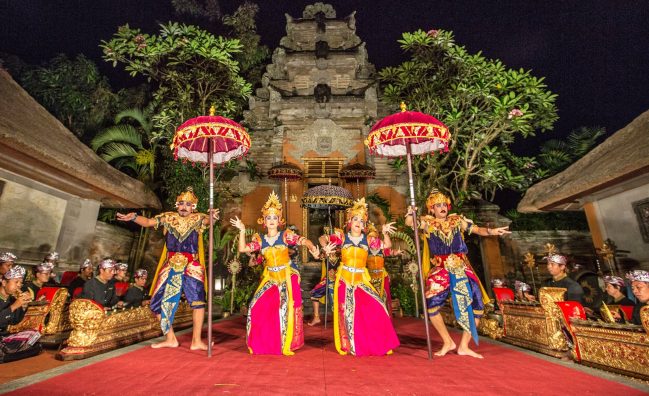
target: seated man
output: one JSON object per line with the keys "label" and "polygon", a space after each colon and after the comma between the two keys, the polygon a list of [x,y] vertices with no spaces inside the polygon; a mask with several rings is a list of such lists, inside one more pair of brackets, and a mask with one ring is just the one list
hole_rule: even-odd
{"label": "seated man", "polygon": [[128,264],[120,262],[115,265],[115,275],[113,279],[114,282],[128,282],[128,277],[127,273],[128,269]]}
{"label": "seated man", "polygon": [[515,293],[517,301],[527,302],[531,302],[536,301],[536,297],[532,294],[532,290],[531,286],[524,282],[516,280],[515,285]]}
{"label": "seated man", "polygon": [[90,299],[103,306],[107,310],[115,306],[121,307],[122,303],[118,301],[118,297],[115,292],[115,287],[111,280],[114,276],[115,272],[114,268],[116,263],[111,259],[104,259],[99,265],[99,274],[94,278],[88,281],[84,285],[83,292],[81,293],[80,298]]}
{"label": "seated man", "polygon": [[[0,286],[0,334],[6,335],[8,326],[19,323],[23,319],[28,304],[31,300],[29,293],[20,291],[26,270],[20,266],[13,266],[3,275]],[[28,330],[7,336],[2,338],[0,342],[0,363],[6,363],[37,355],[41,352],[42,348],[38,341],[40,338],[40,333],[34,330]]]}
{"label": "seated man", "polygon": [[148,274],[145,269],[138,269],[135,273],[134,277],[134,282],[128,289],[123,299],[123,306],[127,308],[135,307],[139,307],[143,305],[143,300],[148,299],[148,295],[144,289],[147,279]]}
{"label": "seated man", "polygon": [[36,300],[38,293],[43,286],[50,281],[50,276],[52,272],[53,268],[53,263],[45,262],[33,267],[34,276],[33,280],[24,285],[21,290],[29,293],[32,300]]}
{"label": "seated man", "polygon": [[642,325],[640,314],[642,308],[648,305],[649,301],[649,272],[644,270],[635,270],[627,273],[627,279],[631,281],[631,287],[634,295],[638,301],[634,308],[631,323],[638,325]]}
{"label": "seated man", "polygon": [[78,287],[82,288],[86,282],[92,278],[93,272],[93,267],[92,263],[90,259],[85,259],[81,265],[77,276],[71,282],[68,287],[69,294],[72,298],[75,291]]}
{"label": "seated man", "polygon": [[606,302],[606,304],[610,304],[626,306],[633,306],[636,304],[623,293],[626,289],[626,285],[624,281],[621,277],[615,276],[604,276],[605,290],[609,297]]}
{"label": "seated man", "polygon": [[584,305],[584,292],[582,287],[574,280],[568,277],[567,272],[567,261],[566,257],[558,254],[552,254],[547,257],[547,269],[552,277],[543,282],[543,286],[548,287],[563,288],[567,289],[564,299],[566,301],[575,301]]}
{"label": "seated man", "polygon": [[[59,259],[59,253],[54,251],[46,255],[43,260],[43,264],[50,264],[52,268],[55,268],[57,263]],[[50,269],[50,278],[45,282],[45,286],[49,286],[58,287],[59,285],[60,278],[57,278],[58,274],[54,271]]]}
{"label": "seated man", "polygon": [[0,333],[5,334],[9,325],[16,324],[23,320],[28,303],[32,300],[28,292],[21,292],[22,281],[25,275],[25,269],[21,266],[14,266],[2,276],[0,288]]}
{"label": "seated man", "polygon": [[13,266],[17,257],[13,254],[9,252],[3,252],[1,253],[0,254],[0,279],[4,276],[7,271]]}

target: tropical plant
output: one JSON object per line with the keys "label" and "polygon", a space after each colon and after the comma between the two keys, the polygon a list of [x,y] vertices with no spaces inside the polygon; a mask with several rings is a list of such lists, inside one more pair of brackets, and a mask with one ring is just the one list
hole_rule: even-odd
{"label": "tropical plant", "polygon": [[547,141],[542,144],[538,158],[539,163],[547,172],[548,177],[557,173],[563,170],[578,159],[582,157],[595,147],[598,139],[605,134],[605,129],[601,127],[581,127],[571,131],[568,135],[565,140],[553,139]]}
{"label": "tropical plant", "polygon": [[112,91],[107,78],[100,73],[95,63],[83,55],[79,55],[72,59],[61,53],[49,61],[43,67],[23,67],[18,78],[22,86],[40,103],[78,137],[91,135],[102,127],[106,121],[111,118],[119,99]]}
{"label": "tropical plant", "polygon": [[450,195],[456,204],[465,199],[485,195],[491,200],[497,190],[505,188],[522,191],[538,178],[534,157],[517,157],[508,147],[516,138],[531,136],[538,132],[550,130],[557,119],[555,102],[557,96],[548,90],[543,78],[534,77],[530,71],[508,69],[501,61],[484,58],[481,53],[471,54],[462,46],[455,43],[452,32],[440,30],[418,31],[404,34],[399,42],[412,58],[396,67],[388,67],[380,71],[379,79],[382,84],[382,101],[395,108],[404,100],[411,109],[434,115],[447,125],[451,134],[448,154],[421,156],[414,158],[417,200],[420,205],[431,188],[436,187]]}
{"label": "tropical plant", "polygon": [[157,144],[152,135],[152,126],[149,115],[149,110],[129,109],[121,112],[115,117],[115,125],[106,129],[94,137],[90,144],[91,148],[101,156],[105,161],[113,164],[117,169],[126,170],[138,179],[153,187],[155,177]]}

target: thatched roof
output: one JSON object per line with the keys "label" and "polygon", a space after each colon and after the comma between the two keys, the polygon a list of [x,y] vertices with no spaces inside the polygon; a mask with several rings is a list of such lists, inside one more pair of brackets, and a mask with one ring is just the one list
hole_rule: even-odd
{"label": "thatched roof", "polygon": [[17,84],[5,70],[0,69],[0,168],[81,198],[100,201],[103,207],[120,208],[161,208],[161,203],[154,193],[142,183],[115,169],[98,156]]}
{"label": "thatched roof", "polygon": [[530,212],[554,210],[577,210],[581,208],[581,203],[576,200],[588,195],[597,193],[614,185],[643,176],[649,176],[649,111],[646,111],[625,127],[617,132],[565,170],[558,174],[534,185],[528,190],[518,206],[518,212]]}

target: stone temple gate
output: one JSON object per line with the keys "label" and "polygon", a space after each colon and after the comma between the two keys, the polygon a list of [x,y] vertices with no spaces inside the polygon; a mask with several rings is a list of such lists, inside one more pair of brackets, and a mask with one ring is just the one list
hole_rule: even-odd
{"label": "stone temple gate", "polygon": [[[314,241],[321,232],[324,219],[300,207],[300,199],[304,191],[316,185],[329,183],[346,187],[357,197],[376,193],[391,203],[391,213],[405,213],[406,180],[390,167],[387,159],[368,158],[363,141],[374,122],[388,113],[378,102],[374,66],[369,62],[364,42],[357,36],[355,14],[338,19],[332,6],[318,3],[306,7],[301,19],[286,15],[286,36],[282,38],[262,79],[262,85],[251,98],[244,122],[251,133],[254,142],[250,154],[264,175],[277,163],[288,162],[298,166],[305,174],[302,180],[288,184],[288,191],[284,191],[284,183],[265,178],[257,182],[241,181],[234,183],[242,196],[241,208],[244,224],[254,226],[261,207],[272,190],[288,198],[288,207],[284,212],[289,225],[294,225],[304,235]],[[376,169],[376,178],[363,183],[348,185],[339,176],[340,168],[354,163],[368,164]]]}

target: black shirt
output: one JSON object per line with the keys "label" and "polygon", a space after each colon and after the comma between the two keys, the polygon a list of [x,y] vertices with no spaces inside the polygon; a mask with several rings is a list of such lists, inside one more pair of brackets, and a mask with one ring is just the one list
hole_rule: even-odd
{"label": "black shirt", "polygon": [[25,292],[29,291],[33,300],[36,300],[37,295],[40,290],[43,287],[37,285],[32,281],[22,287],[21,291]]}
{"label": "black shirt", "polygon": [[582,287],[575,281],[567,276],[557,281],[556,282],[553,278],[547,279],[542,286],[547,287],[566,288],[567,290],[565,294],[564,301],[575,301],[580,303],[584,306],[584,292]]}
{"label": "black shirt", "polygon": [[19,323],[23,318],[25,314],[25,310],[21,307],[12,312],[10,306],[17,300],[12,296],[8,297],[5,301],[4,297],[0,296],[0,333],[5,333],[8,326]]}
{"label": "black shirt", "polygon": [[105,283],[96,277],[84,283],[83,291],[80,296],[80,298],[90,299],[105,307],[111,307],[118,303],[118,297],[115,293],[114,283],[110,282]]}
{"label": "black shirt", "polygon": [[647,306],[647,303],[642,303],[638,302],[634,307],[631,322],[634,324],[638,325],[642,325],[641,317],[640,316],[640,312],[643,307]]}
{"label": "black shirt", "polygon": [[131,285],[128,289],[123,299],[124,303],[124,307],[140,307],[142,304],[142,302],[147,296],[143,288],[135,285]]}
{"label": "black shirt", "polygon": [[86,284],[86,279],[78,275],[71,282],[67,287],[69,292],[70,297],[73,297],[73,294],[75,290],[79,287],[83,289],[85,282]]}

